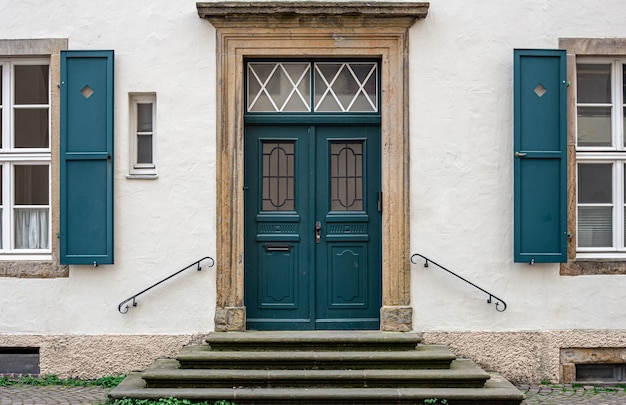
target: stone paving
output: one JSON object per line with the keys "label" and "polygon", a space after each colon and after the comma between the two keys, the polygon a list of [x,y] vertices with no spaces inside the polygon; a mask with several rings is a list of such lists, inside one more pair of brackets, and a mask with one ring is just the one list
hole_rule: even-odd
{"label": "stone paving", "polygon": [[[109,389],[98,387],[34,386],[23,385],[15,386],[0,387],[0,405],[105,405]],[[626,405],[626,388],[584,386],[580,387],[574,387],[570,385],[519,385],[518,388],[525,393],[527,398],[521,404],[526,405]]]}
{"label": "stone paving", "polygon": [[0,405],[90,405],[105,404],[109,389],[98,387],[77,387],[55,386],[45,386],[13,385],[15,386],[0,387]]}

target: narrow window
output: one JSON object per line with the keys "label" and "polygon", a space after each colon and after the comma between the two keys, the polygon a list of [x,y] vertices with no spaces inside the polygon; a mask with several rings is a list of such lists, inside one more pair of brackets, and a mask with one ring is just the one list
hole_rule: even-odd
{"label": "narrow window", "polygon": [[624,127],[626,92],[624,77],[626,76],[626,59],[580,58],[576,66],[577,82],[577,137],[577,248],[579,257],[618,257],[626,253],[626,155],[626,138],[623,133]]}
{"label": "narrow window", "polygon": [[157,173],[156,170],[156,93],[130,93],[130,103],[130,175],[140,177],[155,177]]}
{"label": "narrow window", "polygon": [[11,255],[11,259],[44,259],[49,258],[51,246],[50,207],[50,110],[49,61],[38,59],[0,59],[0,255]]}

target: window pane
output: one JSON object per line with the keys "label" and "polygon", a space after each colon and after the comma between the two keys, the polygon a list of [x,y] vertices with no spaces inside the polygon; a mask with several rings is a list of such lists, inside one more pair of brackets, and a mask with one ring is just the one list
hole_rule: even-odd
{"label": "window pane", "polygon": [[330,203],[332,211],[362,211],[364,208],[363,194],[364,190],[363,184],[364,180],[363,171],[363,142],[330,142],[330,178],[331,190]]}
{"label": "window pane", "polygon": [[153,163],[152,148],[152,135],[138,135],[137,140],[137,163],[144,164],[149,163],[147,164]]}
{"label": "window pane", "polygon": [[611,107],[578,107],[578,117],[577,130],[578,146],[611,146],[612,142],[611,137]]}
{"label": "window pane", "polygon": [[294,192],[295,188],[295,144],[292,140],[283,142],[263,142],[262,147],[262,211],[291,211],[295,210]]}
{"label": "window pane", "polygon": [[15,77],[15,104],[48,104],[48,65],[17,65],[14,67]]}
{"label": "window pane", "polygon": [[248,64],[247,97],[248,112],[309,112],[310,88],[310,64],[301,62],[289,63],[270,63],[252,62]]}
{"label": "window pane", "polygon": [[611,64],[577,64],[577,103],[611,103]]}
{"label": "window pane", "polygon": [[49,142],[48,109],[15,109],[15,148],[49,148]]}
{"label": "window pane", "polygon": [[315,64],[315,111],[320,112],[377,112],[377,63],[372,62],[360,63],[330,63],[324,62]]}
{"label": "window pane", "polygon": [[612,164],[578,164],[578,203],[613,203],[612,192]]}
{"label": "window pane", "polygon": [[612,247],[612,207],[578,207],[578,230],[577,235],[579,247]]}
{"label": "window pane", "polygon": [[15,249],[49,249],[49,211],[47,208],[39,209],[15,209]]}
{"label": "window pane", "polygon": [[137,105],[137,132],[152,132],[152,103],[141,103]]}
{"label": "window pane", "polygon": [[48,179],[49,170],[47,165],[15,165],[15,205],[49,205],[49,177]]}

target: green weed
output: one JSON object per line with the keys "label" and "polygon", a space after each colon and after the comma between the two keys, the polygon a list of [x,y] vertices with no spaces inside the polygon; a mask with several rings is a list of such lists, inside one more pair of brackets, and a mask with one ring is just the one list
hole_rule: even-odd
{"label": "green weed", "polygon": [[126,376],[107,376],[93,380],[86,380],[73,378],[61,379],[52,374],[40,377],[26,376],[22,376],[18,378],[10,378],[6,376],[0,376],[0,386],[21,385],[46,386],[54,385],[69,386],[99,386],[105,388],[115,388]]}

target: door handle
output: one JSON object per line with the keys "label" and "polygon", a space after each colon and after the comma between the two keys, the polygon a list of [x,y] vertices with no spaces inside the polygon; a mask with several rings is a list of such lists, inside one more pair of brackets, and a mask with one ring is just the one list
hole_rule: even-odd
{"label": "door handle", "polygon": [[321,223],[320,221],[316,221],[315,226],[315,240],[316,244],[319,244],[321,240]]}
{"label": "door handle", "polygon": [[515,153],[515,157],[520,157],[518,158],[525,157],[527,154],[526,153],[517,151]]}

